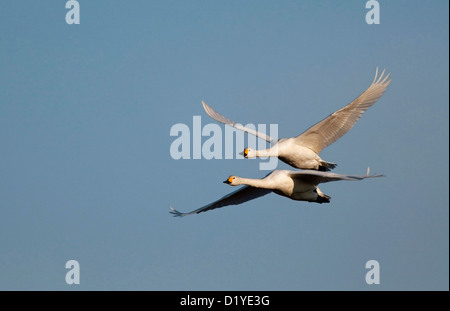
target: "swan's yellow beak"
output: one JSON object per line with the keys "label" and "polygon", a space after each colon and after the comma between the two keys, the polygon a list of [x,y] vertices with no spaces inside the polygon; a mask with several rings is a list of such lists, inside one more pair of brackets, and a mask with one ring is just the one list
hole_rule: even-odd
{"label": "swan's yellow beak", "polygon": [[247,158],[248,156],[249,149],[247,148],[245,148],[244,151],[244,157]]}
{"label": "swan's yellow beak", "polygon": [[228,179],[223,182],[223,183],[230,184],[232,183],[233,179],[234,178],[230,176]]}

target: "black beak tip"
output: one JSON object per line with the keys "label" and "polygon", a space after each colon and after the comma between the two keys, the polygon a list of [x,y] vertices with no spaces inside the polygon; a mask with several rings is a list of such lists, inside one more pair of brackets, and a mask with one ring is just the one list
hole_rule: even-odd
{"label": "black beak tip", "polygon": [[224,181],[222,182],[226,184],[230,184],[230,183],[228,179]]}

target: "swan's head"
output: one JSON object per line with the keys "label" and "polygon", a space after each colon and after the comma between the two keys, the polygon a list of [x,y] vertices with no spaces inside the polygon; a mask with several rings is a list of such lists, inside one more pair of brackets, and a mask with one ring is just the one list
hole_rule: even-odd
{"label": "swan's head", "polygon": [[238,177],[233,175],[231,176],[226,180],[222,182],[228,184],[232,186],[236,186],[239,185]]}
{"label": "swan's head", "polygon": [[256,154],[255,150],[252,149],[247,147],[247,149],[246,147],[242,153],[239,153],[244,156],[246,158],[252,158],[256,156]]}

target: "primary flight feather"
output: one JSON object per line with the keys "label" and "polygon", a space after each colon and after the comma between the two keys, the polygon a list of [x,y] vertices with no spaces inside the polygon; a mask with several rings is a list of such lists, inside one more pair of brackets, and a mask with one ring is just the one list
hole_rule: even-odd
{"label": "primary flight feather", "polygon": [[171,213],[177,217],[195,214],[230,205],[237,205],[257,198],[273,192],[279,195],[287,197],[293,200],[321,203],[329,203],[331,198],[320,191],[317,184],[335,181],[344,180],[355,181],[362,180],[366,178],[382,177],[385,175],[369,175],[367,170],[367,175],[345,175],[328,172],[322,172],[314,170],[303,170],[299,171],[283,170],[275,170],[262,179],[254,179],[231,176],[223,182],[232,186],[245,185],[245,186],[223,197],[216,201],[197,209],[187,213],[183,213],[176,210],[170,205]]}
{"label": "primary flight feather", "polygon": [[390,74],[384,76],[385,70],[378,77],[378,69],[377,67],[374,80],[367,90],[349,104],[314,125],[301,134],[296,137],[288,138],[281,138],[277,142],[267,135],[248,128],[221,115],[203,101],[202,102],[204,108],[207,114],[216,121],[230,126],[256,136],[274,144],[271,148],[263,150],[254,150],[246,147],[243,153],[245,158],[276,156],[281,160],[296,168],[326,171],[333,169],[337,164],[322,160],[318,155],[322,150],[336,141],[349,131],[359,119],[363,113],[375,103],[383,94],[390,83],[391,79],[388,80]]}

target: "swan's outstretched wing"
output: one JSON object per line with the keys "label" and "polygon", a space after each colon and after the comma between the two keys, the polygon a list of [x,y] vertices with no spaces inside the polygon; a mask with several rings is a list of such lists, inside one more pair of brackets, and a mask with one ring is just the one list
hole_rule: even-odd
{"label": "swan's outstretched wing", "polygon": [[[299,171],[292,171],[290,174],[291,178],[300,179],[306,182],[316,185],[323,183],[334,181],[345,180],[353,181],[362,180],[368,178],[385,177],[385,175],[346,175],[328,172],[312,170],[303,170]],[[369,173],[369,170],[366,172]]]}
{"label": "swan's outstretched wing", "polygon": [[212,118],[218,122],[231,126],[235,128],[256,136],[269,142],[273,139],[269,136],[263,133],[258,132],[252,129],[246,127],[241,124],[235,122],[223,116],[217,112],[203,101],[202,100],[202,104],[206,113]]}
{"label": "swan's outstretched wing", "polygon": [[186,213],[182,213],[176,210],[170,205],[171,212],[175,217],[180,216],[178,217],[194,214],[196,214],[210,210],[230,205],[235,205],[243,203],[257,198],[265,195],[273,191],[271,190],[265,189],[248,186],[244,186],[239,189],[227,195],[216,201],[205,206],[190,212]]}
{"label": "swan's outstretched wing", "polygon": [[377,67],[374,80],[368,89],[352,102],[311,127],[300,135],[296,137],[296,142],[304,146],[309,148],[318,154],[323,149],[336,141],[349,131],[359,119],[363,113],[375,103],[383,94],[392,79],[387,80],[390,74],[383,77],[385,69],[378,78],[378,69]]}

